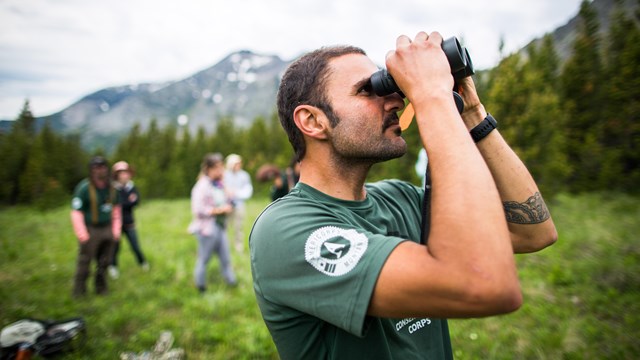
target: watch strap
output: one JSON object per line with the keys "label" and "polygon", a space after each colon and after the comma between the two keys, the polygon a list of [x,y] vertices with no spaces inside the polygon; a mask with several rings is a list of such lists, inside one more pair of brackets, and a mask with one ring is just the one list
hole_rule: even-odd
{"label": "watch strap", "polygon": [[470,131],[471,136],[473,140],[477,143],[485,137],[492,131],[497,128],[497,121],[493,118],[491,114],[487,113],[487,116],[477,125]]}

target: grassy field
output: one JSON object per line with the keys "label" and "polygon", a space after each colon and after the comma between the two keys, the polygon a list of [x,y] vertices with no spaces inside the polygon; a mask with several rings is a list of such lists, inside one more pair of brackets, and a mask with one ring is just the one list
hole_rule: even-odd
{"label": "grassy field", "polygon": [[[70,298],[77,248],[70,224],[67,206],[43,213],[31,208],[11,208],[0,211],[0,328],[23,318],[58,319],[81,316],[87,321],[88,339],[81,352],[67,357],[73,359],[118,359],[121,352],[140,352],[151,349],[162,330],[170,330],[175,337],[174,347],[185,348],[188,359],[275,359],[278,355],[259,314],[252,289],[248,253],[233,253],[234,266],[239,278],[239,286],[231,289],[223,284],[215,257],[210,264],[208,293],[200,296],[193,287],[192,274],[196,251],[196,240],[185,231],[190,219],[188,199],[171,201],[159,200],[146,202],[137,211],[138,229],[143,249],[149,259],[152,271],[144,272],[136,265],[128,244],[123,245],[120,256],[121,278],[110,281],[110,294],[100,297],[93,294],[79,302]],[[456,359],[639,359],[640,352],[640,203],[638,198],[612,194],[591,194],[578,196],[558,196],[550,205],[560,236],[557,244],[539,253],[517,256],[526,304],[518,312],[505,316],[482,319],[449,321]],[[268,203],[265,198],[252,200],[248,205],[247,236],[254,216]]]}

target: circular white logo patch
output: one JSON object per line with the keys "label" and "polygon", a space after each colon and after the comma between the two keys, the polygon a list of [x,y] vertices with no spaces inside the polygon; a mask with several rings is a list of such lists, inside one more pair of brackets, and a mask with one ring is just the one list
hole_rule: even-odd
{"label": "circular white logo patch", "polygon": [[368,240],[366,236],[354,230],[346,230],[331,226],[327,226],[318,229],[311,234],[307,240],[305,246],[305,257],[306,261],[319,271],[330,276],[340,276],[346,274],[354,268],[362,257],[366,250],[368,245]]}
{"label": "circular white logo patch", "polygon": [[72,200],[72,205],[71,205],[74,210],[80,210],[82,207],[83,203],[81,199],[82,198],[76,197],[75,196]]}

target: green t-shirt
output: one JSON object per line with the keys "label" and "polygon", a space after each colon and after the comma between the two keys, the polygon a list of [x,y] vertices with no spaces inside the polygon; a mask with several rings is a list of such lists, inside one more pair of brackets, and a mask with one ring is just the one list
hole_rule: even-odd
{"label": "green t-shirt", "polygon": [[71,205],[73,210],[79,210],[83,212],[86,226],[87,225],[103,226],[111,224],[112,206],[118,203],[118,192],[113,190],[110,186],[102,189],[95,188],[96,194],[96,198],[95,211],[96,219],[93,219],[93,215],[90,191],[90,183],[88,179],[83,179],[75,188]]}
{"label": "green t-shirt", "polygon": [[364,201],[346,201],[330,197],[301,182],[286,196],[272,203],[256,220],[250,236],[252,274],[256,296],[264,320],[283,359],[452,359],[450,340],[446,320],[432,319],[398,319],[369,317],[366,313],[378,276],[388,256],[398,244],[407,239],[419,239],[423,190],[405,182],[390,180],[366,185],[367,196]]}

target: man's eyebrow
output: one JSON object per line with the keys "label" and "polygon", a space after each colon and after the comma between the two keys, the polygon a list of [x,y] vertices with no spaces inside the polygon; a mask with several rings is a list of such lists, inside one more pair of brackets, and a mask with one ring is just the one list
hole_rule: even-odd
{"label": "man's eyebrow", "polygon": [[367,86],[371,86],[371,77],[366,77],[356,82],[353,87],[354,91],[358,91],[364,87]]}

